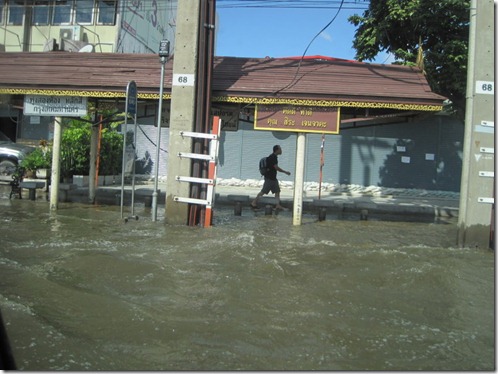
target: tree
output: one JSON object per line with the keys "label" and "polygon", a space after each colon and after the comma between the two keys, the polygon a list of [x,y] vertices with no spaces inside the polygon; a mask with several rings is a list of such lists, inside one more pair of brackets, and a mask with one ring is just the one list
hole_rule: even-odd
{"label": "tree", "polygon": [[465,106],[468,48],[470,0],[370,0],[369,8],[361,15],[352,15],[348,20],[357,27],[353,46],[356,50],[356,59],[362,61],[367,60],[371,62],[379,52],[384,51],[392,53],[395,58],[396,64],[416,65],[420,45],[423,52],[424,69],[429,83],[433,91],[450,99],[455,113],[459,118],[464,118]]}

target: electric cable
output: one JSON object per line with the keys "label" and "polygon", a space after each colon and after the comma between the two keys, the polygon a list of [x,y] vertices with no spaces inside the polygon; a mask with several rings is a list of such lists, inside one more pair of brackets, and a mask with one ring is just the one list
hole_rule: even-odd
{"label": "electric cable", "polygon": [[[326,0],[275,0],[271,1],[253,0],[218,0],[219,8],[251,8],[284,9],[327,9],[336,8],[340,2],[339,0],[334,1]],[[370,0],[353,0],[345,2],[345,3],[350,5],[346,7],[343,6],[344,9],[365,9],[365,6]]]}
{"label": "electric cable", "polygon": [[[335,20],[339,14],[345,1],[346,0],[342,0],[337,11],[333,18],[316,34],[308,44],[303,53],[299,61],[297,69],[295,74],[291,82],[285,86],[267,95],[263,96],[263,99],[272,96],[289,88],[295,83],[301,67],[302,62],[308,50],[317,37],[331,25]],[[239,111],[239,115],[245,109],[254,104],[253,103],[249,103],[242,107]]]}
{"label": "electric cable", "polygon": [[295,82],[300,70],[302,61],[303,61],[306,54],[308,50],[312,44],[320,34],[328,28],[335,20],[339,14],[341,10],[345,0],[341,0],[341,3],[335,15],[312,39],[308,44],[302,55],[300,60],[295,74],[292,81],[289,84],[282,88],[274,92],[274,94],[276,94],[286,89],[291,87]]}
{"label": "electric cable", "polygon": [[[137,125],[137,126],[140,130],[144,136],[153,146],[157,146],[154,142],[145,132],[142,127],[142,125],[138,124]],[[166,153],[168,153],[169,152],[161,147],[160,146],[160,150]]]}

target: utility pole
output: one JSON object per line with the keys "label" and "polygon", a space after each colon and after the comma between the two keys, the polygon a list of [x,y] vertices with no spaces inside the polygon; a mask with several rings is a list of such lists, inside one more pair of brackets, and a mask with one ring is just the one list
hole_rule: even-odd
{"label": "utility pole", "polygon": [[488,248],[490,244],[491,217],[494,204],[494,17],[494,0],[471,0],[469,40],[469,54],[467,68],[467,94],[462,172],[458,226],[458,245],[464,247],[473,247]]}
{"label": "utility pole", "polygon": [[171,108],[170,121],[169,154],[167,176],[165,208],[165,222],[172,224],[186,224],[188,217],[188,205],[174,201],[174,196],[189,196],[189,184],[176,182],[175,175],[191,175],[191,160],[187,158],[181,158],[177,156],[180,152],[190,152],[192,148],[192,138],[180,136],[180,131],[193,131],[195,126],[195,108],[196,104],[198,52],[201,2],[197,0],[178,0],[177,20],[173,67]]}
{"label": "utility pole", "polygon": [[54,117],[54,132],[52,158],[51,182],[50,193],[50,211],[56,211],[58,208],[60,177],[61,166],[60,163],[61,148],[62,136],[62,117]]}

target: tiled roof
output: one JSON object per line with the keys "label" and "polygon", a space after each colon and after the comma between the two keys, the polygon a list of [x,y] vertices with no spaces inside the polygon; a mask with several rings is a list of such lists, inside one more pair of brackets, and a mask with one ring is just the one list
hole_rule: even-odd
{"label": "tiled roof", "polygon": [[[354,101],[358,107],[363,103],[414,105],[420,107],[441,107],[445,98],[432,92],[424,76],[417,68],[404,66],[361,63],[337,59],[272,59],[215,57],[213,75],[213,100],[224,101],[255,102],[265,100],[275,100],[324,103],[331,102],[347,105]],[[157,54],[113,54],[109,53],[25,52],[21,53],[0,53],[0,93],[28,93],[77,95],[99,97],[124,97],[127,82],[134,80],[137,85],[139,97],[158,97],[161,66]],[[165,94],[171,93],[172,59],[166,64],[165,77]]]}

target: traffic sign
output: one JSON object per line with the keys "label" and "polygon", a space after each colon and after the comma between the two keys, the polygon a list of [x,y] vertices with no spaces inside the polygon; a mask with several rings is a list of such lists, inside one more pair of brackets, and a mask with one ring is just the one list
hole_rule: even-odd
{"label": "traffic sign", "polygon": [[130,81],[127,86],[126,95],[126,112],[131,114],[134,115],[136,114],[137,102],[137,87],[135,81]]}

